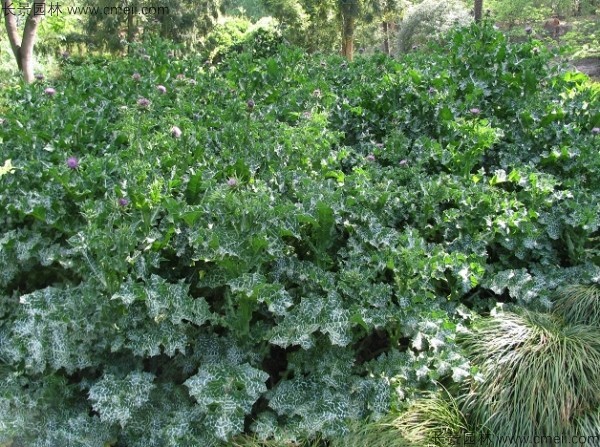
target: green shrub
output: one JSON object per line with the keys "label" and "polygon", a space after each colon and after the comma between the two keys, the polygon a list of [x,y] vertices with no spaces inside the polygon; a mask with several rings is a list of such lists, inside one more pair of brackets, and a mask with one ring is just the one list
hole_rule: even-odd
{"label": "green shrub", "polygon": [[241,42],[251,26],[251,22],[242,18],[229,18],[223,23],[218,24],[204,40],[203,45],[203,49],[208,55],[208,60],[219,60],[235,45]]}

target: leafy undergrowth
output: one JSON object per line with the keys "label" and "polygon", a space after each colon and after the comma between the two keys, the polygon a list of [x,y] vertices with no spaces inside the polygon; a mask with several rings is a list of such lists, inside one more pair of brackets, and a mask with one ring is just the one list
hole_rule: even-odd
{"label": "leafy undergrowth", "polygon": [[397,61],[379,55],[349,64],[339,57],[314,57],[290,48],[229,55],[217,66],[208,66],[193,56],[170,58],[168,45],[155,41],[125,60],[66,60],[60,79],[6,86],[0,95],[0,234],[0,441],[29,446],[207,446],[223,444],[243,433],[274,442],[342,437],[358,421],[382,418],[417,393],[470,378],[474,371],[454,340],[476,314],[487,314],[500,301],[538,310],[549,309],[553,290],[572,283],[591,283],[600,279],[598,236],[600,179],[598,90],[589,86],[585,77],[546,66],[552,56],[535,40],[512,46],[490,27],[473,27],[451,33],[444,46]]}

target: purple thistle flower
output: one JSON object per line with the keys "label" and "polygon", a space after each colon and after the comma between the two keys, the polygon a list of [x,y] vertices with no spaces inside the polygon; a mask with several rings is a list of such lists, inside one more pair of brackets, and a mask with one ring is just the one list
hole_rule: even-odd
{"label": "purple thistle flower", "polygon": [[45,78],[43,74],[39,73],[35,74],[35,76],[36,79],[41,81]]}
{"label": "purple thistle flower", "polygon": [[231,187],[235,187],[238,183],[236,178],[232,177],[230,177],[227,181],[227,185]]}
{"label": "purple thistle flower", "polygon": [[600,127],[594,127],[591,131],[593,135],[599,135],[600,133]]}
{"label": "purple thistle flower", "polygon": [[373,162],[371,161],[375,161],[375,156],[372,154],[368,154],[366,157],[367,160]]}
{"label": "purple thistle flower", "polygon": [[430,95],[432,95],[436,93],[437,93],[437,91],[434,87],[430,87],[428,91]]}
{"label": "purple thistle flower", "polygon": [[142,108],[146,108],[150,105],[151,101],[145,98],[139,98],[137,102],[138,106]]}
{"label": "purple thistle flower", "polygon": [[123,197],[122,197],[118,199],[118,205],[121,207],[125,207],[129,204],[129,200],[127,198]]}
{"label": "purple thistle flower", "polygon": [[79,162],[77,158],[75,157],[69,157],[67,160],[66,165],[67,163],[68,168],[73,169],[77,169],[79,166]]}
{"label": "purple thistle flower", "polygon": [[249,99],[247,102],[247,106],[249,110],[251,110],[255,107],[255,103],[253,99]]}
{"label": "purple thistle flower", "polygon": [[56,90],[53,88],[49,87],[45,89],[44,92],[47,96],[53,97],[56,93]]}
{"label": "purple thistle flower", "polygon": [[176,78],[178,80],[185,80],[186,76],[185,78],[185,74],[181,73],[177,75]]}
{"label": "purple thistle flower", "polygon": [[61,54],[61,55],[63,58],[64,59],[68,59],[70,57],[70,53],[67,51],[63,51]]}
{"label": "purple thistle flower", "polygon": [[532,32],[533,31],[531,26],[526,26],[525,29],[526,34],[530,35]]}
{"label": "purple thistle flower", "polygon": [[166,87],[163,85],[157,85],[156,88],[161,94],[165,94],[167,91]]}
{"label": "purple thistle flower", "polygon": [[197,85],[197,81],[194,79],[189,79],[188,81],[190,85]]}
{"label": "purple thistle flower", "polygon": [[144,54],[140,57],[143,57],[141,58],[145,60],[149,60],[151,59],[150,55],[146,54]]}
{"label": "purple thistle flower", "polygon": [[409,162],[405,159],[401,160],[399,163],[399,165],[404,166],[406,166],[408,163]]}
{"label": "purple thistle flower", "polygon": [[176,126],[172,126],[171,129],[171,134],[173,138],[180,138],[182,134],[182,132],[180,128]]}
{"label": "purple thistle flower", "polygon": [[132,79],[137,82],[141,80],[141,76],[140,73],[136,72],[132,74]]}
{"label": "purple thistle flower", "polygon": [[479,115],[481,112],[482,111],[478,108],[471,108],[470,110],[471,114],[475,115]]}

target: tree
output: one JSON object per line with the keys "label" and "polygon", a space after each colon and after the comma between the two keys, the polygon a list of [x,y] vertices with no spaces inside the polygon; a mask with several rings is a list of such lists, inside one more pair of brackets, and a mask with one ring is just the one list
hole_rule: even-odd
{"label": "tree", "polygon": [[14,6],[12,0],[2,0],[2,10],[4,15],[6,28],[10,44],[17,63],[18,68],[22,72],[25,82],[30,83],[34,81],[34,48],[38,26],[45,13],[45,0],[39,0],[32,4],[27,17],[23,31],[23,35],[20,37],[17,21],[17,11]]}
{"label": "tree", "polygon": [[[261,0],[266,10],[278,19],[285,28],[295,33],[292,40],[296,42],[301,41],[308,50],[329,49],[334,43],[339,46],[341,54],[349,60],[353,60],[355,35],[359,23],[364,22],[369,23],[375,21],[381,23],[384,39],[383,45],[385,53],[390,51],[389,34],[394,25],[393,21],[397,17],[400,6],[405,3],[400,0]],[[336,28],[335,37],[331,35],[332,25]],[[300,39],[298,33],[302,34]]]}
{"label": "tree", "polygon": [[353,60],[354,50],[354,34],[356,26],[356,21],[361,11],[361,5],[358,0],[338,0],[340,18],[341,20],[341,54],[349,60]]}
{"label": "tree", "polygon": [[365,17],[368,21],[372,21],[378,23],[381,27],[382,40],[381,45],[382,51],[389,56],[392,52],[392,46],[390,42],[396,28],[397,23],[400,19],[401,13],[405,8],[407,2],[403,0],[366,0]]}
{"label": "tree", "polygon": [[221,0],[171,0],[160,6],[149,0],[130,0],[128,6],[131,10],[140,11],[144,8],[148,8],[149,14],[139,14],[125,13],[107,14],[103,12],[108,8],[119,10],[122,4],[122,0],[97,0],[96,4],[98,8],[96,14],[86,14],[84,25],[84,35],[89,44],[112,51],[122,51],[131,43],[137,40],[142,36],[158,35],[163,38],[193,46],[215,26],[219,15],[221,4]]}
{"label": "tree", "polygon": [[483,0],[475,0],[474,3],[474,20],[479,23],[482,19],[483,9]]}
{"label": "tree", "polygon": [[436,39],[456,25],[466,25],[471,22],[472,18],[468,11],[461,0],[424,0],[424,1],[408,9],[399,25],[398,40],[398,50],[404,53],[410,51],[414,44],[419,44],[432,39]]}

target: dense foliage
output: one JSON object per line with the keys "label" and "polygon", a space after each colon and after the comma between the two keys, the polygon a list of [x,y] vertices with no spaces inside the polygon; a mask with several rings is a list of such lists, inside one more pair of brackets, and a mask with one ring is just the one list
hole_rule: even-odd
{"label": "dense foliage", "polygon": [[193,57],[170,58],[171,47],[157,41],[119,61],[67,59],[60,80],[4,85],[0,98],[0,297],[0,441],[29,446],[211,446],[244,432],[280,439],[341,435],[352,421],[382,416],[421,389],[436,389],[436,382],[461,382],[474,372],[454,339],[476,313],[487,313],[500,301],[542,310],[551,307],[551,291],[566,284],[598,282],[600,177],[598,89],[589,88],[584,76],[547,67],[551,54],[534,39],[513,47],[488,25],[450,33],[444,46],[397,61],[388,57],[359,58],[351,65],[338,57],[311,57],[296,49],[254,46],[251,53],[231,54],[215,67]]}

